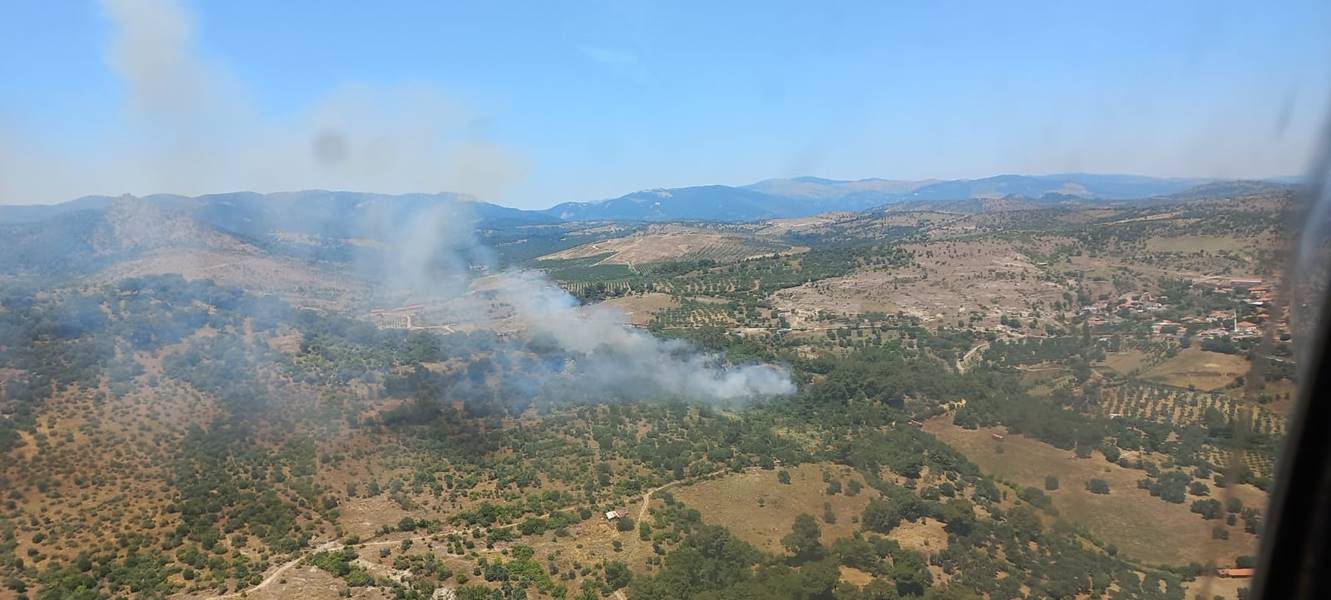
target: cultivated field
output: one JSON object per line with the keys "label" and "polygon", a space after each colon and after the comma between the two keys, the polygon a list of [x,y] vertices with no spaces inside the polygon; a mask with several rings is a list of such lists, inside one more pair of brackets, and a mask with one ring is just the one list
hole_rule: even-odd
{"label": "cultivated field", "polygon": [[1120,385],[1105,387],[1099,406],[1104,415],[1116,415],[1183,426],[1203,423],[1209,409],[1214,409],[1228,421],[1241,420],[1254,432],[1279,436],[1283,435],[1286,429],[1285,417],[1267,407],[1244,401],[1227,394],[1192,390],[1143,382],[1130,381]]}

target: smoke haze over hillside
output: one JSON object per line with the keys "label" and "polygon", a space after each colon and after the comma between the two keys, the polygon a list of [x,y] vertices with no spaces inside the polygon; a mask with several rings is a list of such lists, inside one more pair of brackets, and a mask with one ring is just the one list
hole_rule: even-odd
{"label": "smoke haze over hillside", "polygon": [[576,374],[538,369],[528,371],[542,387],[574,386],[586,395],[602,390],[618,396],[641,397],[664,395],[706,400],[736,400],[793,393],[795,388],[786,369],[769,365],[727,365],[721,357],[700,351],[682,340],[661,340],[647,332],[627,326],[620,310],[602,305],[584,306],[538,271],[510,270],[485,278],[486,297],[467,293],[474,282],[471,265],[489,260],[490,251],[479,244],[470,230],[471,219],[463,203],[426,211],[409,223],[397,224],[391,219],[381,221],[380,239],[388,241],[380,277],[387,288],[405,291],[417,299],[445,301],[463,318],[480,322],[486,318],[488,298],[512,308],[525,336],[557,345],[559,350],[574,358]]}

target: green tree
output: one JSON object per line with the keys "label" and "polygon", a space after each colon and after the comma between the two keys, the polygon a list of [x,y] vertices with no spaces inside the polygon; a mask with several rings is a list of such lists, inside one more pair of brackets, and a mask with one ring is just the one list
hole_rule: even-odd
{"label": "green tree", "polygon": [[625,563],[621,561],[614,561],[607,564],[605,568],[605,580],[612,590],[617,590],[625,587],[630,583],[632,576]]}
{"label": "green tree", "polygon": [[968,535],[976,523],[976,519],[972,503],[964,499],[952,499],[942,505],[940,509],[940,515],[945,524],[946,531],[961,536]]}
{"label": "green tree", "polygon": [[907,550],[899,553],[894,558],[889,577],[894,580],[899,594],[916,596],[922,595],[932,583],[932,577],[927,568],[927,563],[921,554]]}
{"label": "green tree", "polygon": [[813,516],[806,514],[800,514],[794,521],[791,532],[782,538],[782,544],[796,561],[803,562],[818,559],[822,554],[822,547],[819,540],[820,536],[820,529]]}

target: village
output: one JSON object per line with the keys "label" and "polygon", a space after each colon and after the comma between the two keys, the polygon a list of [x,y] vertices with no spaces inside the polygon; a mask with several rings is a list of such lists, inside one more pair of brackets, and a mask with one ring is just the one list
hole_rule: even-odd
{"label": "village", "polygon": [[[1215,308],[1199,314],[1189,314],[1172,319],[1160,317],[1151,319],[1150,332],[1152,337],[1182,340],[1215,340],[1225,338],[1232,340],[1254,339],[1263,336],[1263,328],[1269,322],[1277,339],[1287,340],[1290,336],[1287,323],[1282,319],[1271,319],[1271,311],[1274,304],[1274,292],[1261,279],[1232,279],[1222,283],[1198,282],[1209,305],[1229,304],[1232,308]],[[1080,310],[1090,328],[1112,327],[1130,320],[1140,320],[1146,315],[1156,316],[1168,312],[1179,312],[1185,305],[1172,303],[1167,296],[1143,292],[1125,294],[1115,299],[1104,299],[1082,306]]]}

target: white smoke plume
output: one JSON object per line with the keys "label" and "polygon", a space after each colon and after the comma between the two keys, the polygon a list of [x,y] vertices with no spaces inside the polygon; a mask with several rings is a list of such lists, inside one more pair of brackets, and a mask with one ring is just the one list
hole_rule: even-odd
{"label": "white smoke plume", "polygon": [[595,374],[596,383],[619,387],[619,383],[642,381],[674,395],[694,398],[728,400],[790,394],[796,391],[787,371],[770,365],[724,366],[718,356],[702,353],[681,340],[661,340],[645,332],[626,326],[622,313],[612,308],[597,306],[580,308],[576,300],[538,272],[518,271],[499,275],[498,297],[515,309],[520,319],[532,333],[548,335],[567,350],[596,357],[605,363],[586,370]]}
{"label": "white smoke plume", "polygon": [[[526,171],[521,157],[478,134],[475,123],[485,120],[432,87],[349,85],[286,118],[275,120],[260,114],[247,99],[246,87],[197,50],[191,13],[176,0],[101,0],[113,27],[108,60],[126,88],[125,120],[114,158],[100,153],[84,162],[54,154],[13,167],[30,175],[11,180],[58,188],[0,187],[1,200],[32,202],[96,193],[180,193],[193,195],[237,190],[354,189],[391,193],[456,192],[493,199]],[[550,384],[587,390],[608,389],[629,396],[659,394],[711,400],[730,400],[791,393],[795,389],[785,369],[762,365],[735,366],[677,340],[662,340],[626,325],[620,313],[604,307],[578,307],[576,300],[537,272],[514,271],[487,278],[489,292],[516,311],[516,319],[531,333],[553,341],[577,361],[576,381],[550,379]],[[358,264],[359,270],[408,295],[450,302],[463,318],[478,323],[486,317],[483,303],[466,301],[476,277],[470,266],[491,263],[491,253],[476,239],[471,212],[464,202],[394,200],[381,197],[358,209],[352,229],[382,242],[381,264]],[[39,155],[2,144],[0,159]],[[328,232],[349,230],[345,222],[316,223]],[[273,229],[291,225],[274,216]]]}
{"label": "white smoke plume", "polygon": [[[385,240],[384,264],[376,270],[384,285],[426,302],[447,302],[456,318],[477,325],[491,318],[487,305],[497,303],[512,309],[512,319],[527,338],[554,344],[577,362],[575,382],[548,372],[550,386],[574,387],[584,392],[604,391],[633,398],[668,396],[711,401],[730,401],[791,394],[796,390],[786,369],[768,364],[730,365],[720,356],[701,351],[683,340],[664,340],[626,324],[623,314],[614,307],[603,305],[580,306],[578,301],[537,270],[510,270],[478,279],[470,266],[490,261],[490,253],[477,240],[471,228],[472,219],[465,203],[453,202],[422,210],[405,223],[375,216],[376,237]],[[473,293],[480,286],[485,294]]]}

